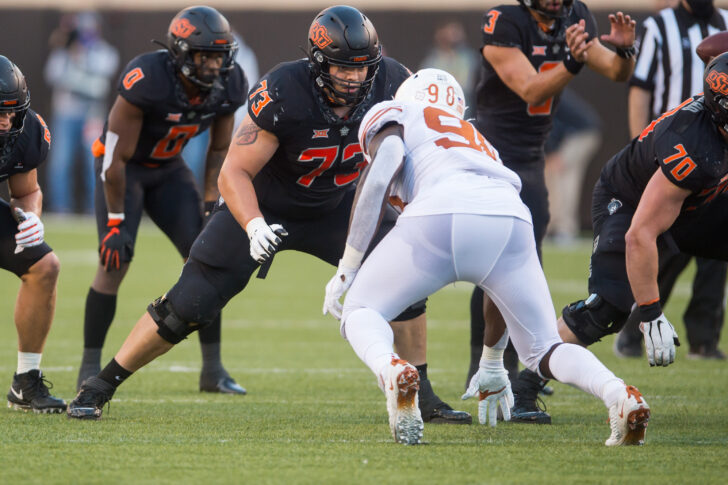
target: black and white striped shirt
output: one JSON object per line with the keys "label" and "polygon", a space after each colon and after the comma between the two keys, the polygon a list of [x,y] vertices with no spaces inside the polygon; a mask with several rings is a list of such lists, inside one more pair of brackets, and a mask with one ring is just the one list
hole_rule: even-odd
{"label": "black and white striped shirt", "polygon": [[664,9],[644,21],[638,41],[639,53],[633,75],[629,82],[630,86],[638,86],[652,93],[652,118],[679,105],[686,98],[703,91],[703,74],[705,65],[695,52],[696,47],[705,37],[726,29],[728,22],[728,10],[717,9],[708,22],[698,20],[681,5],[677,7]]}

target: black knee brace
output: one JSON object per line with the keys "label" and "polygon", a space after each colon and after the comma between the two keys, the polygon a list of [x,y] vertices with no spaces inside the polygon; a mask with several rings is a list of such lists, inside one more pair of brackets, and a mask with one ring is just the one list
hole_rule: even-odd
{"label": "black knee brace", "polygon": [[619,331],[624,325],[629,314],[621,311],[598,295],[593,293],[585,300],[581,300],[566,306],[562,312],[563,319],[566,325],[583,344],[590,345],[605,336]]}
{"label": "black knee brace", "polygon": [[393,321],[407,321],[415,318],[425,313],[426,309],[426,304],[427,300],[426,298],[415,303],[406,309],[396,317],[395,317]]}
{"label": "black knee brace", "polygon": [[147,310],[150,315],[158,326],[158,334],[165,340],[173,344],[177,344],[183,340],[191,333],[209,324],[211,322],[187,322],[181,319],[173,309],[165,295],[153,301],[148,307]]}

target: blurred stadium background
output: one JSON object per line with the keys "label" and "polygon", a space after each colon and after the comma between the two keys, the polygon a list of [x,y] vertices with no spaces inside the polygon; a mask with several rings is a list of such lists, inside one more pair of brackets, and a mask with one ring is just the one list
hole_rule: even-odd
{"label": "blurred stadium background", "polygon": [[[206,2],[189,2],[174,0],[1,0],[0,16],[3,20],[0,30],[0,53],[7,56],[20,66],[28,81],[32,94],[32,107],[47,119],[51,119],[50,104],[50,90],[43,78],[43,68],[49,53],[48,38],[64,13],[88,9],[96,9],[103,19],[104,37],[119,50],[122,67],[137,54],[154,49],[151,39],[163,40],[170,18],[181,8],[197,3],[205,3],[220,9],[256,54],[262,75],[278,63],[302,56],[308,27],[316,12],[337,2],[317,0],[308,1],[290,0],[210,0]],[[416,69],[432,45],[433,30],[446,19],[457,20],[465,26],[468,45],[477,50],[480,45],[480,25],[483,13],[491,6],[517,1],[437,0],[352,0],[347,3],[359,8],[373,20],[387,53],[412,69]],[[571,83],[572,87],[595,107],[603,119],[604,140],[588,171],[581,197],[581,225],[587,231],[590,227],[589,213],[591,188],[602,165],[628,141],[626,102],[627,88],[625,84],[612,83],[586,69]],[[621,9],[640,21],[651,13],[656,0],[586,0],[597,20],[602,33],[608,30],[608,13]],[[45,167],[41,167],[40,180],[45,187]],[[716,5],[726,7],[728,0],[716,0]]]}

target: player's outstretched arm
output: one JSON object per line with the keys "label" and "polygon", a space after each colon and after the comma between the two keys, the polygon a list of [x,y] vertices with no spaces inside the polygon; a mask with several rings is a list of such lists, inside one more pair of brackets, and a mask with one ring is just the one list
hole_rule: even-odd
{"label": "player's outstretched arm", "polygon": [[[628,15],[618,12],[609,16],[611,29],[609,34],[602,35],[599,39],[594,39],[592,44],[587,53],[587,63],[592,70],[614,81],[627,81],[634,70],[636,52],[634,48],[636,22]],[[618,51],[614,52],[604,46],[599,40],[613,45]]]}
{"label": "player's outstretched arm", "polygon": [[337,319],[341,319],[342,305],[339,300],[352,284],[365,254],[378,227],[383,213],[392,180],[400,171],[404,160],[405,150],[402,138],[402,125],[392,125],[377,133],[369,144],[369,152],[372,162],[359,182],[352,212],[350,227],[345,248],[336,273],[326,286],[323,314],[331,313]]}
{"label": "player's outstretched arm", "polygon": [[662,313],[659,304],[660,299],[657,281],[658,265],[657,237],[669,229],[679,214],[683,203],[690,192],[675,185],[658,169],[648,183],[643,193],[629,229],[625,235],[626,251],[626,266],[632,292],[642,315],[641,329],[645,335],[646,352],[650,365],[667,365],[674,360],[675,352],[674,346],[679,344],[674,328]]}
{"label": "player's outstretched arm", "polygon": [[568,83],[575,76],[567,70],[564,64],[558,64],[552,69],[537,72],[523,52],[518,47],[507,47],[487,45],[482,48],[482,55],[493,67],[501,80],[514,92],[528,104],[539,104],[560,93]]}
{"label": "player's outstretched arm", "polygon": [[210,128],[210,141],[206,156],[204,182],[204,202],[215,202],[218,198],[220,194],[218,187],[218,180],[221,168],[231,142],[234,125],[234,112],[227,115],[216,117]]}

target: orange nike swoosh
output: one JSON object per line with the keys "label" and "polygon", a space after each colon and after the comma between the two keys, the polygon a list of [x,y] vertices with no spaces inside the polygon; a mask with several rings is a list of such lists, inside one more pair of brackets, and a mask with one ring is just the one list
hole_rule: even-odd
{"label": "orange nike swoosh", "polygon": [[498,394],[504,390],[506,386],[503,386],[502,388],[498,390],[493,392],[485,391],[486,392],[480,391],[479,400],[483,400],[489,396]]}

